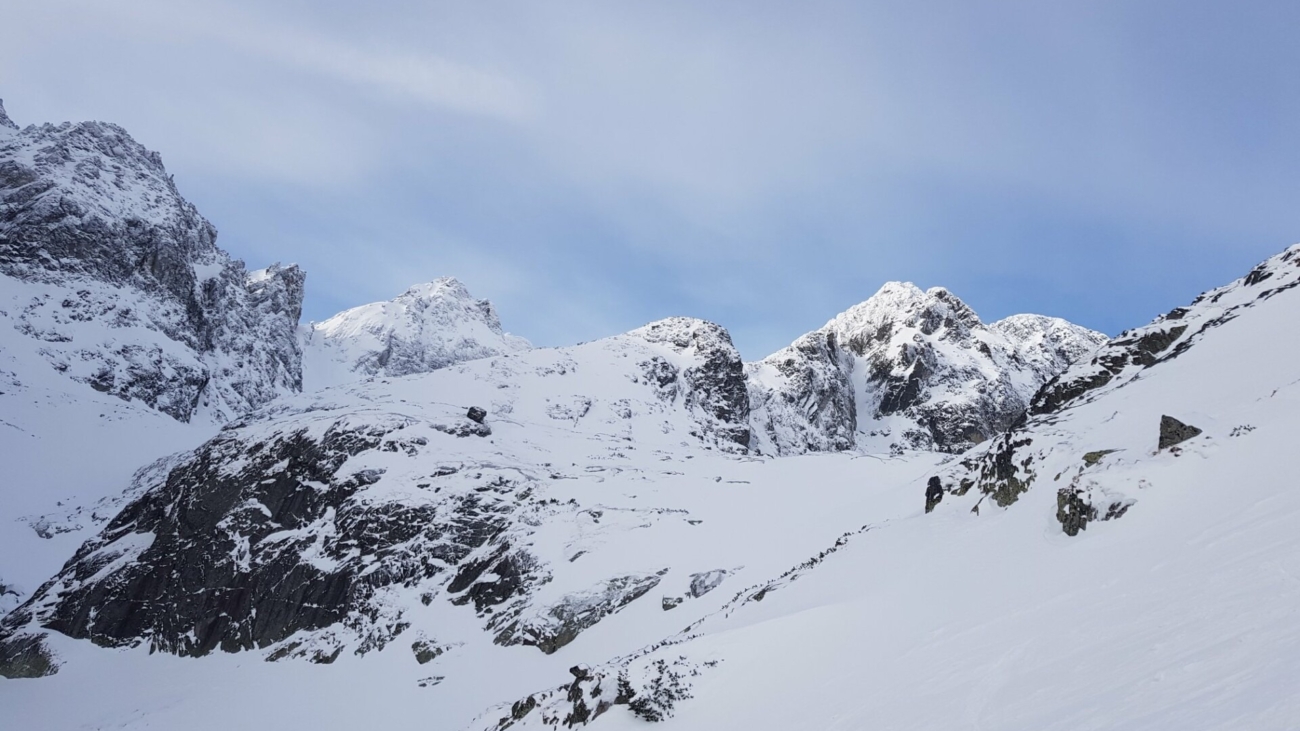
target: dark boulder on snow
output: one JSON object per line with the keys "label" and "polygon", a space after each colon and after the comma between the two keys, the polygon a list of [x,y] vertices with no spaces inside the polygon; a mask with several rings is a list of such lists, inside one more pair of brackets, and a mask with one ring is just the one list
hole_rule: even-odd
{"label": "dark boulder on snow", "polygon": [[943,488],[939,477],[934,476],[929,479],[925,495],[926,499],[925,512],[930,513],[941,502],[943,495]]}
{"label": "dark boulder on snow", "polygon": [[1092,522],[1113,520],[1122,517],[1134,503],[1131,499],[1118,499],[1092,489],[1072,485],[1058,490],[1056,519],[1061,523],[1063,532],[1070,536],[1075,536]]}
{"label": "dark boulder on snow", "polygon": [[1202,430],[1194,426],[1186,424],[1177,419],[1167,415],[1162,415],[1160,424],[1159,439],[1159,449],[1163,450],[1181,443],[1201,434]]}
{"label": "dark boulder on snow", "polygon": [[482,425],[488,413],[483,408],[476,406],[471,406],[468,410],[466,416],[473,421]]}

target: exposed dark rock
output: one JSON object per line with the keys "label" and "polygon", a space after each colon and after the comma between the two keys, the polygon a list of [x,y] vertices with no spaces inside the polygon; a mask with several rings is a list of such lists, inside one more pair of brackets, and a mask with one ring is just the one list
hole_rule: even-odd
{"label": "exposed dark rock", "polygon": [[480,424],[482,424],[487,415],[486,410],[476,406],[471,406],[466,414],[469,419]]}
{"label": "exposed dark rock", "polygon": [[1091,492],[1073,485],[1057,491],[1057,520],[1061,523],[1063,532],[1070,536],[1077,536],[1080,531],[1085,530],[1090,522],[1112,520],[1123,516],[1134,502],[1126,499],[1110,500],[1103,502],[1105,510],[1102,514],[1094,504]]}
{"label": "exposed dark rock", "polygon": [[1001,507],[1009,506],[1028,490],[1037,475],[1031,468],[1034,458],[1032,454],[1024,456],[1019,455],[1017,451],[1032,444],[1032,438],[1015,432],[1010,432],[997,438],[990,448],[973,457],[965,458],[960,464],[966,470],[956,494],[963,494],[972,487],[976,487]]}
{"label": "exposed dark rock", "polygon": [[[154,649],[189,656],[266,647],[304,633],[272,654],[329,663],[349,644],[359,654],[381,648],[408,627],[399,611],[377,602],[380,590],[393,585],[412,587],[454,567],[505,529],[515,505],[510,482],[499,478],[480,489],[453,493],[421,503],[369,501],[365,489],[384,478],[381,469],[342,470],[349,459],[373,449],[417,447],[426,437],[401,435],[418,425],[407,417],[378,415],[358,424],[344,416],[324,427],[242,425],[228,428],[167,472],[79,550],[60,573],[0,623],[0,641],[12,639],[30,622],[105,646],[148,644]],[[511,586],[511,556],[489,562],[502,576],[491,592],[479,585],[468,597],[483,605]]]}
{"label": "exposed dark rock", "polygon": [[716,569],[710,571],[692,574],[690,578],[689,595],[694,598],[700,598],[719,586],[726,578],[730,572],[724,569]]}
{"label": "exposed dark rock", "polygon": [[685,601],[684,597],[670,597],[664,596],[661,601],[661,606],[664,611],[668,611],[674,609],[679,606]]}
{"label": "exposed dark rock", "polygon": [[941,502],[944,492],[940,478],[937,476],[932,476],[928,482],[925,495],[926,499],[925,512],[930,513]]}
{"label": "exposed dark rock", "polygon": [[701,364],[683,369],[679,374],[676,367],[657,357],[641,364],[649,381],[657,386],[661,398],[672,401],[681,393],[687,408],[697,415],[696,421],[699,426],[697,435],[724,448],[743,451],[750,443],[750,406],[744,364],[727,331],[716,324],[692,318],[674,317],[652,323],[629,333],[652,343],[669,345],[679,352],[693,355],[703,360]]}
{"label": "exposed dark rock", "polygon": [[445,652],[445,648],[437,645],[425,639],[416,640],[412,645],[412,651],[418,663],[423,665],[435,659]]}
{"label": "exposed dark rock", "polygon": [[1201,434],[1202,430],[1194,426],[1186,424],[1173,417],[1162,414],[1159,432],[1159,449],[1163,450],[1181,443]]}
{"label": "exposed dark rock", "polygon": [[1085,454],[1082,459],[1086,466],[1094,466],[1100,462],[1106,455],[1111,454],[1118,450],[1108,449],[1089,452]]}
{"label": "exposed dark rock", "polygon": [[644,595],[657,586],[667,569],[651,574],[635,574],[613,578],[587,591],[567,595],[554,605],[530,616],[514,618],[502,627],[494,639],[497,644],[507,646],[520,644],[538,647],[543,653],[552,654],[575,639],[583,631]]}
{"label": "exposed dark rock", "polygon": [[526,698],[513,703],[511,709],[511,719],[516,721],[521,720],[537,707],[537,701],[535,697],[531,695]]}
{"label": "exposed dark rock", "polygon": [[59,665],[53,652],[46,646],[43,634],[21,632],[0,640],[0,676],[13,679],[22,678],[37,678],[55,674],[58,670]]}

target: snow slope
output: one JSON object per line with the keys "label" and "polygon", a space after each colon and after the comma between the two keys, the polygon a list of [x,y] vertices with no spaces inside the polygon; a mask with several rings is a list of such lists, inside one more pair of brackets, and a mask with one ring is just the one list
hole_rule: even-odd
{"label": "snow slope", "polygon": [[428,283],[414,286],[392,301],[373,303],[351,309],[305,328],[303,347],[303,380],[305,390],[310,391],[369,376],[393,377],[427,372],[465,361],[523,351],[532,346],[525,339],[505,333],[490,301],[473,298],[463,284],[453,278],[445,277]]}
{"label": "snow slope", "polygon": [[[669,718],[666,728],[916,728],[1077,729],[1081,728],[1282,729],[1300,725],[1300,614],[1300,544],[1293,529],[1300,503],[1285,456],[1300,425],[1300,363],[1294,342],[1277,340],[1300,308],[1299,245],[1264,263],[1250,275],[1119,339],[1061,376],[1056,385],[1087,381],[1093,386],[940,471],[948,493],[932,515],[923,513],[915,486],[889,486],[913,497],[898,510],[872,513],[866,530],[846,538],[818,565],[743,591],[724,609],[644,650],[592,668],[483,715],[477,728],[558,728],[579,717],[614,730],[654,717]],[[1162,416],[1173,413],[1202,430],[1199,435],[1160,449]],[[1071,520],[1072,511],[1092,509],[1092,521]],[[1100,366],[1112,375],[1104,384],[1093,378]],[[1178,328],[1173,338],[1149,337]]]}

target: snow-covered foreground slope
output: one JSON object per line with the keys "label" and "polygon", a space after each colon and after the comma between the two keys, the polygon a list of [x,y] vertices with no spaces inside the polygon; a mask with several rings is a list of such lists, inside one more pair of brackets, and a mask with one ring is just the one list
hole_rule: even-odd
{"label": "snow-covered foreground slope", "polygon": [[[587,671],[590,676],[484,715],[480,727],[552,728],[605,707],[596,723],[618,729],[645,717],[676,713],[668,728],[996,728],[1000,729],[1157,728],[1295,728],[1300,722],[1300,541],[1294,529],[1300,506],[1288,453],[1300,426],[1300,356],[1295,342],[1277,339],[1300,310],[1300,245],[1264,263],[1244,278],[1117,340],[1044,391],[1081,383],[1025,424],[953,463],[941,473],[948,494],[930,516],[917,509],[869,516],[869,527],[793,584],[778,582],[741,592],[726,609],[651,649]],[[1169,413],[1200,430],[1170,430]],[[652,692],[620,698],[618,688],[629,686]]]}
{"label": "snow-covered foreground slope", "polygon": [[428,283],[414,286],[392,301],[372,303],[344,311],[324,321],[305,327],[303,349],[303,390],[312,391],[369,376],[393,377],[427,372],[465,361],[527,350],[531,346],[526,339],[504,333],[496,312],[489,301],[473,298],[463,284],[453,278],[445,277]]}
{"label": "snow-covered foreground slope", "polygon": [[[1290,444],[1300,429],[1300,359],[1281,334],[1300,308],[1299,246],[1269,261],[1252,275],[1117,340],[1043,389],[1028,422],[955,458],[915,451],[899,457],[854,452],[759,458],[745,454],[743,373],[723,331],[700,321],[673,320],[589,345],[491,358],[405,378],[378,378],[286,401],[232,425],[122,514],[27,606],[5,620],[7,642],[60,628],[42,640],[59,668],[51,677],[0,682],[0,721],[20,728],[116,728],[625,728],[658,718],[669,728],[860,729],[1293,728],[1300,720],[1300,537],[1300,492],[1291,489]],[[1158,450],[1166,414],[1202,430],[1172,447]],[[938,475],[946,494],[930,514],[923,494],[929,477]],[[466,417],[474,404],[489,411],[483,426]],[[121,605],[148,598],[128,616]]]}

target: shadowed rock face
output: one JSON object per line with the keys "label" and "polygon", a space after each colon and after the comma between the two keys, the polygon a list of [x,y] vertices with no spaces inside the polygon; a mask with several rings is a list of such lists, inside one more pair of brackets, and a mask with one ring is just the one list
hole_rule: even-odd
{"label": "shadowed rock face", "polygon": [[[692,318],[676,317],[655,322],[633,331],[629,335],[639,337],[651,343],[670,345],[676,352],[704,361],[680,370],[680,379],[686,408],[701,414],[697,436],[742,448],[747,447],[750,441],[750,407],[744,364],[727,331],[716,324]],[[676,397],[678,370],[666,361],[647,361],[647,378],[660,386],[664,397],[671,399]]]}
{"label": "shadowed rock face", "polygon": [[201,411],[220,422],[301,388],[301,354],[296,335],[305,277],[299,268],[275,266],[251,273],[216,246],[217,231],[180,194],[157,153],[143,148],[116,124],[86,123],[26,127],[0,123],[0,274],[29,284],[30,296],[16,317],[18,331],[40,342],[40,352],[55,370],[105,393],[140,402],[185,422]]}
{"label": "shadowed rock face", "polygon": [[[441,424],[422,424],[394,415],[355,422],[345,417],[316,424],[293,423],[269,432],[231,427],[199,449],[112,520],[100,536],[84,545],[60,573],[0,625],[0,638],[11,639],[33,624],[109,647],[148,642],[152,648],[184,655],[203,655],[215,649],[234,651],[265,647],[298,633],[341,625],[360,639],[357,652],[379,648],[405,628],[400,617],[371,602],[377,591],[392,585],[413,586],[452,567],[504,529],[511,506],[491,490],[463,492],[423,503],[366,500],[365,490],[383,479],[381,470],[343,470],[349,458],[371,451],[416,452],[428,445],[430,432],[482,437],[475,429],[456,430]],[[340,642],[324,658],[337,656]]]}
{"label": "shadowed rock face", "polygon": [[1165,449],[1177,445],[1202,433],[1200,428],[1186,424],[1168,415],[1162,415],[1160,424],[1158,449]]}

